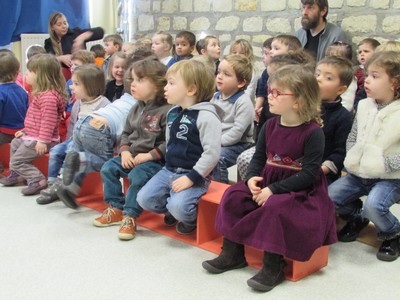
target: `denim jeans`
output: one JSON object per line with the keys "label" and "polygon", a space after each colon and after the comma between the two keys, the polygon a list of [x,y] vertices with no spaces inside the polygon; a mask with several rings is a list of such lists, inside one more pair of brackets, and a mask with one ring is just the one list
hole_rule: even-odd
{"label": "denim jeans", "polygon": [[[387,179],[364,179],[351,174],[347,174],[331,184],[328,188],[329,195],[335,203],[337,212],[345,219],[350,220],[356,217],[363,217],[367,218],[374,223],[378,231],[378,237],[385,239],[385,236],[392,236],[400,232],[400,225],[399,221],[390,211],[390,207],[398,201],[400,197],[400,180],[396,179],[391,180]],[[358,198],[365,195],[369,195],[363,203],[363,209],[361,213],[357,206],[357,202]]]}
{"label": "denim jeans", "polygon": [[197,215],[197,205],[200,200],[201,196],[207,192],[210,181],[207,179],[202,180],[202,182],[180,192],[173,192],[171,186],[172,186],[172,182],[182,176],[184,176],[190,171],[178,168],[174,172],[170,171],[164,166],[156,175],[151,178],[143,188],[138,192],[137,200],[140,206],[144,209],[160,214],[171,214],[178,220],[188,225],[196,225]]}
{"label": "denim jeans", "polygon": [[81,185],[84,178],[87,173],[95,171],[100,171],[104,163],[113,157],[113,154],[115,141],[111,134],[108,126],[104,125],[98,129],[91,126],[89,122],[92,118],[91,116],[87,116],[78,120],[74,127],[73,138],[73,144],[70,151],[79,152],[80,154],[82,164],[82,157],[85,157],[84,162],[85,166],[83,170],[81,169],[79,173],[75,176],[74,182]]}
{"label": "denim jeans", "polygon": [[71,148],[72,144],[72,138],[70,138],[65,141],[59,144],[58,144],[51,148],[49,153],[50,155],[48,165],[48,182],[54,182],[60,173],[60,171],[63,165],[65,157],[66,157],[67,150]]}
{"label": "denim jeans", "polygon": [[212,179],[216,181],[225,183],[229,183],[228,174],[228,168],[236,164],[236,160],[241,153],[247,149],[253,144],[249,143],[239,143],[234,145],[226,147],[221,147],[221,151],[220,158],[218,162],[211,175]]}
{"label": "denim jeans", "polygon": [[[106,162],[101,169],[101,175],[103,183],[104,197],[105,202],[113,207],[123,211],[123,215],[128,215],[136,218],[139,217],[143,210],[137,202],[137,195],[140,189],[163,167],[162,163],[155,161],[146,162],[137,166],[132,169],[126,169],[121,166],[121,157],[119,156]],[[130,186],[125,197],[122,191],[122,187],[120,178],[129,177]]]}

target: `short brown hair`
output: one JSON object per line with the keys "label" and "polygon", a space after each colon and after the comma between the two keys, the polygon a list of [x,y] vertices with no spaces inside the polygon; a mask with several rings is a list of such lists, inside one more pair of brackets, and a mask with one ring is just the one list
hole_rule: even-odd
{"label": "short brown hair", "polygon": [[245,84],[241,89],[241,90],[245,90],[250,82],[252,78],[253,71],[253,67],[251,61],[246,57],[239,55],[229,55],[224,58],[232,67],[239,82],[244,82]]}
{"label": "short brown hair", "polygon": [[193,32],[187,31],[180,31],[176,36],[176,38],[183,38],[189,42],[190,46],[195,46],[196,42],[196,37]]}
{"label": "short brown hair", "polygon": [[105,77],[104,73],[102,69],[96,65],[92,63],[88,64],[84,64],[80,66],[76,67],[72,76],[77,77],[84,87],[88,96],[95,98],[99,96],[104,94],[105,88]]}
{"label": "short brown hair", "polygon": [[19,62],[14,54],[14,53],[9,50],[3,50],[5,49],[1,50],[0,51],[0,82],[2,83],[13,82],[16,80],[19,70],[20,66]]}
{"label": "short brown hair", "polygon": [[168,70],[166,75],[175,74],[179,74],[185,83],[187,87],[195,85],[197,89],[196,98],[197,103],[200,102],[206,102],[210,100],[213,96],[215,91],[215,76],[213,70],[205,64],[201,62],[194,60],[182,60],[178,62],[173,64]]}
{"label": "short brown hair", "polygon": [[317,4],[318,8],[319,7],[320,12],[321,11],[326,7],[327,11],[325,15],[324,14],[323,19],[326,23],[327,19],[327,17],[329,9],[329,7],[328,0],[301,0],[302,5],[312,5]]}
{"label": "short brown hair", "polygon": [[288,47],[288,51],[289,53],[297,51],[301,49],[302,49],[302,47],[301,43],[297,37],[292,35],[288,35],[282,34],[283,35],[279,35],[273,38],[273,41],[278,41],[284,45]]}
{"label": "short brown hair", "polygon": [[95,58],[101,57],[104,58],[105,56],[105,51],[104,47],[100,44],[96,44],[92,46],[91,45],[90,51],[94,54]]}
{"label": "short brown hair", "polygon": [[93,53],[89,51],[85,50],[78,50],[71,55],[71,60],[79,60],[84,64],[90,64],[95,62],[95,58]]}
{"label": "short brown hair", "polygon": [[119,45],[119,51],[123,50],[122,49],[123,40],[121,36],[118,34],[111,34],[109,35],[108,35],[103,38],[103,42],[111,42],[115,45]]}
{"label": "short brown hair", "polygon": [[341,86],[342,85],[346,85],[348,88],[354,78],[354,72],[352,62],[347,59],[342,57],[336,56],[328,56],[319,61],[317,65],[324,64],[334,67],[337,71],[339,76]]}
{"label": "short brown hair", "polygon": [[366,38],[362,40],[358,43],[357,47],[361,46],[362,45],[367,44],[371,46],[372,46],[373,49],[376,49],[379,45],[380,47],[381,43],[375,39],[371,38]]}

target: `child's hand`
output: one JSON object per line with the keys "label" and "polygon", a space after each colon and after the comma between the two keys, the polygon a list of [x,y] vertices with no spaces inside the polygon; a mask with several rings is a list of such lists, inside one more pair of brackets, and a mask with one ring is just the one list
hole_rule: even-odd
{"label": "child's hand", "polygon": [[46,144],[41,142],[37,142],[35,148],[36,152],[38,155],[42,155],[46,153],[47,151],[47,146]]}
{"label": "child's hand", "polygon": [[260,206],[264,205],[272,194],[273,194],[271,190],[267,187],[263,189],[262,188],[261,193],[260,193],[256,195],[253,195],[253,200]]}
{"label": "child's hand", "polygon": [[136,155],[133,161],[135,166],[146,162],[152,160],[152,155],[149,153],[141,153],[137,155]]}
{"label": "child's hand", "polygon": [[67,54],[63,55],[57,56],[57,60],[62,63],[66,65],[69,69],[71,66],[71,54]]}
{"label": "child's hand", "polygon": [[181,176],[181,177],[172,182],[172,188],[173,192],[179,192],[184,190],[192,186],[193,186],[193,182],[186,176]]}
{"label": "child's hand", "polygon": [[24,134],[24,133],[21,129],[20,131],[18,131],[15,133],[15,137],[18,138],[22,137]]}
{"label": "child's hand", "polygon": [[263,177],[253,176],[255,177],[251,177],[248,181],[247,184],[253,196],[255,196],[261,193],[261,189],[258,185],[263,179]]}
{"label": "child's hand", "polygon": [[330,169],[327,167],[326,166],[322,166],[321,168],[324,174],[327,175],[329,172],[330,174]]}
{"label": "child's hand", "polygon": [[261,108],[255,108],[255,121],[258,122],[259,122],[260,117],[263,109],[263,107],[259,107]]}
{"label": "child's hand", "polygon": [[134,159],[131,154],[130,151],[122,151],[121,154],[121,164],[123,168],[127,169],[131,169],[135,166]]}

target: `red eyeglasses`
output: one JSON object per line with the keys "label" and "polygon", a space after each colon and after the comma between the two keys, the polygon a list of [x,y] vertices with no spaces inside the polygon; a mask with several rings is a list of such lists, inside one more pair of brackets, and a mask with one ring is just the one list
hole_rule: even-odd
{"label": "red eyeglasses", "polygon": [[294,96],[294,94],[292,93],[283,93],[281,92],[277,89],[276,88],[272,89],[268,88],[268,95],[271,94],[273,98],[276,98],[280,96],[285,95]]}

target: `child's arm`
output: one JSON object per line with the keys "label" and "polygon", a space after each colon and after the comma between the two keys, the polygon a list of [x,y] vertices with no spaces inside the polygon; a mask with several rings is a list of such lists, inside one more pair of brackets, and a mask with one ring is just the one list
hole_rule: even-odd
{"label": "child's arm", "polygon": [[120,147],[121,163],[122,167],[126,169],[131,169],[135,166],[134,159],[130,150],[131,144],[129,137],[133,131],[133,129],[131,125],[131,120],[133,120],[134,112],[137,106],[136,104],[129,112],[127,117],[123,131],[121,135]]}
{"label": "child's arm", "polygon": [[56,91],[50,91],[52,92],[43,93],[40,100],[41,106],[40,104],[41,115],[40,126],[38,138],[38,142],[49,144],[52,140],[54,130],[58,124],[58,116],[59,112],[58,111],[59,107],[58,100],[59,94],[55,95]]}
{"label": "child's arm", "polygon": [[238,143],[242,140],[243,135],[247,133],[247,132],[251,127],[253,123],[254,119],[254,110],[253,105],[249,98],[245,93],[234,103],[234,117],[233,126],[222,134],[221,141],[221,146],[229,146],[234,145]]}
{"label": "child's arm", "polygon": [[355,145],[357,138],[357,113],[354,119],[351,130],[347,138],[346,143],[346,153]]}
{"label": "child's arm", "polygon": [[254,118],[256,122],[259,122],[260,117],[262,112],[263,106],[263,105],[265,98],[262,96],[257,96],[255,102],[255,109],[254,107],[255,113],[255,118]]}

